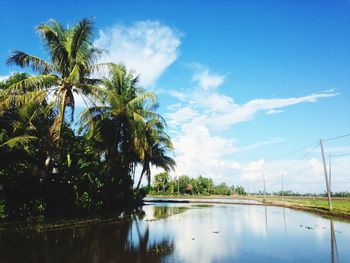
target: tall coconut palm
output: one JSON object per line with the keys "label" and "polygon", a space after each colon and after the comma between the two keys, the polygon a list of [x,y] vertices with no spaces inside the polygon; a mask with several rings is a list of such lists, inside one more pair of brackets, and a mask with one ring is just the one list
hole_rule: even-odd
{"label": "tall coconut palm", "polygon": [[102,99],[102,105],[96,105],[84,111],[81,117],[83,123],[83,127],[88,130],[91,137],[95,138],[101,149],[105,154],[106,161],[109,172],[113,173],[117,167],[123,170],[130,175],[133,174],[135,166],[138,160],[143,160],[146,152],[149,146],[145,134],[145,125],[147,121],[160,116],[153,111],[157,108],[156,97],[154,93],[145,91],[139,87],[137,83],[138,79],[126,70],[124,66],[116,65],[110,66],[110,76],[100,81],[106,89],[99,95]]}
{"label": "tall coconut palm", "polygon": [[32,88],[35,91],[46,91],[46,96],[53,96],[55,100],[55,105],[57,112],[57,116],[50,130],[50,134],[53,141],[59,141],[61,134],[61,130],[66,116],[67,110],[70,110],[70,116],[72,121],[74,116],[75,100],[74,95],[78,94],[84,96],[97,95],[96,91],[98,88],[96,81],[90,78],[91,73],[94,67],[94,63],[103,51],[94,47],[91,40],[93,31],[93,23],[91,18],[85,18],[73,26],[65,28],[55,20],[51,20],[47,23],[38,26],[37,30],[40,34],[45,47],[48,52],[48,61],[18,50],[13,51],[6,61],[7,65],[16,65],[22,67],[28,67],[39,74],[25,79],[11,85],[5,92],[5,96],[9,101],[13,101],[16,95],[23,93],[24,89]]}

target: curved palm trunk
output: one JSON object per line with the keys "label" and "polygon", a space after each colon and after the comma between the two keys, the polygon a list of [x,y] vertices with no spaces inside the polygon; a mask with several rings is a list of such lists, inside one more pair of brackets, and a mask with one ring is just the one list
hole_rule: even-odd
{"label": "curved palm trunk", "polygon": [[[142,179],[145,173],[147,173],[147,177],[148,175],[149,166],[148,165],[145,165],[142,170],[138,183],[136,189],[138,190],[140,186]],[[150,184],[150,182],[147,183]],[[148,168],[146,167],[148,166]]]}

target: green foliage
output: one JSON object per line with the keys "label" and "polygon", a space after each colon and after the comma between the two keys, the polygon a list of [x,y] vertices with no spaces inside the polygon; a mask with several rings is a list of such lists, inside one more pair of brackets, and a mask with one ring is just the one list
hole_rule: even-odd
{"label": "green foliage", "polygon": [[169,184],[171,179],[170,178],[169,174],[166,172],[165,172],[157,174],[154,178],[153,186],[156,190],[157,188],[157,193],[166,193],[169,188],[170,184]]}
{"label": "green foliage", "polygon": [[241,195],[246,195],[247,194],[243,186],[236,186],[235,191],[236,194]]}
{"label": "green foliage", "polygon": [[[0,84],[0,218],[4,216],[10,219],[49,216],[68,216],[91,213],[103,210],[112,211],[127,207],[139,205],[150,188],[140,188],[140,182],[144,174],[150,182],[150,166],[154,165],[169,171],[175,166],[174,160],[166,154],[173,149],[170,138],[165,132],[166,122],[156,111],[158,106],[155,94],[144,90],[138,86],[137,78],[123,66],[110,63],[102,65],[92,65],[102,51],[92,46],[92,19],[84,19],[75,25],[67,28],[52,20],[37,27],[49,56],[49,62],[20,51],[13,51],[6,64],[30,68],[38,74],[34,76],[24,73],[15,73]],[[88,107],[81,117],[79,129],[70,127],[75,105],[73,93],[82,95],[89,102]],[[100,69],[107,69],[110,74],[106,79],[90,79],[91,75]],[[136,190],[133,186],[136,178],[135,168],[138,164],[143,167]],[[49,93],[56,96],[53,103],[48,100]],[[167,181],[161,187],[162,191],[168,190]]]}
{"label": "green foliage", "polygon": [[242,186],[230,187],[223,183],[216,185],[213,182],[211,178],[207,178],[200,175],[199,177],[195,178],[191,178],[187,175],[183,175],[177,178],[171,178],[167,172],[163,172],[155,175],[152,186],[148,192],[152,195],[174,195],[178,194],[183,195],[202,195],[206,196],[213,195],[231,195],[235,194],[240,195],[245,195],[247,194],[245,190]]}
{"label": "green foliage", "polygon": [[214,193],[218,195],[231,195],[233,192],[230,187],[227,186],[226,183],[222,183],[218,185],[214,188]]}

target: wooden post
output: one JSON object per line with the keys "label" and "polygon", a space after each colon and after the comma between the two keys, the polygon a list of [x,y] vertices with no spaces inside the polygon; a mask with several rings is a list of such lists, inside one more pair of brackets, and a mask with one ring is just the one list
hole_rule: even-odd
{"label": "wooden post", "polygon": [[329,209],[332,210],[332,204],[331,200],[330,191],[328,180],[327,170],[325,157],[324,154],[323,143],[322,139],[320,139],[320,143],[322,158],[324,171],[326,184],[328,200],[329,205]]}

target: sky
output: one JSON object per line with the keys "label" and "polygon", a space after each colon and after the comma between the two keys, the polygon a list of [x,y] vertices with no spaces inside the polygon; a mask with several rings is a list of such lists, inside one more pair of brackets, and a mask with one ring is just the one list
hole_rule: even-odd
{"label": "sky", "polygon": [[[2,0],[0,11],[0,80],[21,69],[6,66],[4,61],[12,50],[19,49],[31,54],[46,58],[45,48],[41,44],[39,35],[34,31],[36,26],[53,18],[65,25],[71,25],[85,17],[94,17],[95,25],[94,45],[110,51],[99,60],[124,64],[140,77],[140,84],[147,90],[156,92],[160,105],[159,112],[167,119],[168,131],[175,146],[174,157],[178,165],[172,176],[188,175],[192,177],[203,176],[212,178],[216,183],[225,182],[230,185],[241,185],[251,192],[262,191],[264,173],[268,192],[281,191],[283,179],[284,190],[319,193],[325,191],[325,182],[319,140],[350,134],[349,102],[350,98],[350,1],[223,1],[166,0],[124,1],[81,1],[34,1]],[[332,191],[350,191],[350,135],[336,139],[325,141],[324,145],[326,158],[332,155]],[[78,106],[82,107],[81,101],[77,98]]]}

